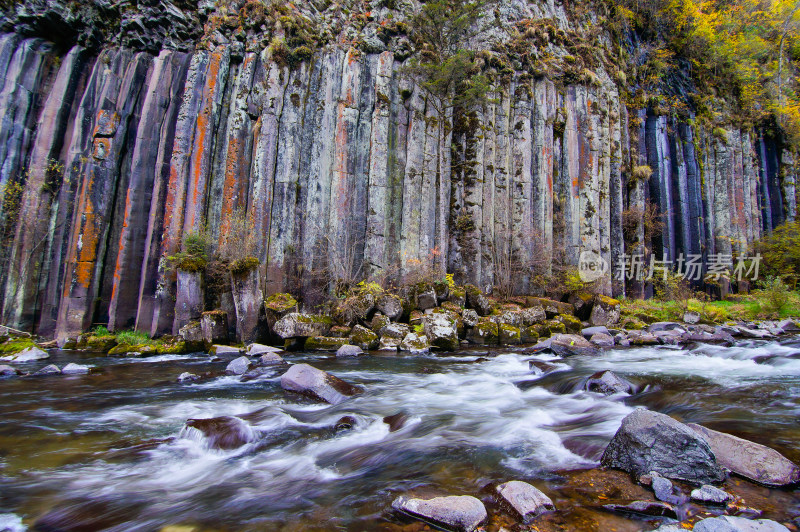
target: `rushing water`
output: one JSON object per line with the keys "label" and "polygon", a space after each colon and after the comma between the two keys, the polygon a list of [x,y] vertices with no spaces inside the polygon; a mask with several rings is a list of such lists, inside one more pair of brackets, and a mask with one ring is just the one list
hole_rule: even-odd
{"label": "rushing water", "polygon": [[[322,405],[284,394],[278,382],[283,366],[247,383],[227,375],[192,383],[175,382],[181,372],[221,371],[227,361],[211,362],[205,354],[136,359],[87,357],[78,353],[54,352],[50,360],[31,363],[29,369],[72,361],[97,366],[97,374],[13,379],[0,382],[0,515],[0,524],[14,529],[21,517],[27,525],[43,517],[84,524],[84,530],[157,530],[169,524],[195,524],[208,529],[243,530],[373,530],[385,524],[386,510],[395,495],[412,489],[476,495],[489,482],[520,479],[557,484],[561,470],[592,468],[622,420],[637,404],[767,444],[800,462],[800,344],[756,342],[728,348],[704,346],[690,351],[659,347],[608,351],[601,356],[563,359],[503,350],[462,352],[451,356],[368,356],[340,361],[328,355],[301,353],[287,355],[288,362],[304,361],[364,387],[365,393],[336,406]],[[187,419],[245,415],[256,441],[232,451],[213,450],[197,430],[183,428]],[[642,391],[632,397],[607,397],[580,390],[586,376],[608,368],[638,384]],[[544,376],[530,369],[530,360],[550,361],[558,370]],[[406,423],[393,433],[382,418],[399,413],[407,415]],[[336,421],[347,414],[356,420],[353,429],[334,431]]]}

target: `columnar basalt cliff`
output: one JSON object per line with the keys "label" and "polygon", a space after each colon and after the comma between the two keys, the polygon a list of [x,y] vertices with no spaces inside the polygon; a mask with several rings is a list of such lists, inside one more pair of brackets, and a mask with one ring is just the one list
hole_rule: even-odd
{"label": "columnar basalt cliff", "polygon": [[[404,69],[406,58],[394,51],[370,51],[341,39],[290,65],[274,56],[274,48],[245,49],[237,42],[153,49],[152,42],[132,39],[124,46],[62,48],[30,35],[35,29],[0,36],[0,69],[4,74],[0,98],[0,183],[21,185],[15,230],[3,253],[1,302],[4,323],[48,336],[71,336],[97,323],[158,333],[173,331],[176,277],[164,260],[179,251],[185,234],[205,228],[216,242],[229,231],[237,212],[245,212],[252,225],[266,294],[289,290],[300,294],[313,289],[311,272],[366,266],[366,273],[375,278],[422,264],[455,274],[458,281],[488,287],[494,283],[498,249],[525,262],[561,255],[573,265],[583,250],[597,251],[616,269],[626,253],[622,212],[654,201],[669,216],[656,253],[672,259],[679,253],[745,253],[752,242],[795,213],[797,168],[790,150],[758,128],[696,127],[690,119],[662,116],[651,109],[630,109],[604,69],[580,83],[562,83],[516,71],[496,80],[487,103],[448,122]],[[608,280],[602,289],[609,293],[638,295],[642,288]],[[566,25],[562,9],[552,5],[519,17],[549,16]],[[647,180],[635,179],[633,169],[646,164],[654,171]],[[531,291],[530,279],[522,273],[516,281],[520,292]],[[230,308],[229,294],[218,299]]]}

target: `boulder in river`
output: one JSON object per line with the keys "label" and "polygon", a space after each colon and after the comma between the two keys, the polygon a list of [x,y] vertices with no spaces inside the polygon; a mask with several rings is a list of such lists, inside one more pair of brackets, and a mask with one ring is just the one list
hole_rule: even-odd
{"label": "boulder in river", "polygon": [[216,356],[225,355],[239,355],[243,352],[240,348],[231,346],[221,345],[213,345],[209,351],[209,355],[218,355]]}
{"label": "boulder in river", "polygon": [[593,356],[598,354],[598,349],[590,342],[580,335],[574,334],[554,334],[549,340],[549,349],[554,353],[560,356],[564,357],[576,355],[580,355]]}
{"label": "boulder in river", "polygon": [[302,394],[312,398],[332,404],[339,404],[349,397],[362,392],[361,388],[350,384],[334,376],[307,364],[294,364],[281,378],[281,386],[285,390]]}
{"label": "boulder in river", "polygon": [[433,525],[460,532],[472,532],[483,522],[487,519],[488,515],[483,503],[477,498],[470,496],[447,496],[428,499],[410,498],[401,495],[392,502],[392,509],[427,522]]}
{"label": "boulder in river", "polygon": [[377,299],[375,307],[391,320],[398,320],[402,314],[403,310],[402,302],[401,298],[395,295],[385,293]]}
{"label": "boulder in river", "polygon": [[676,479],[698,484],[721,482],[726,477],[725,472],[718,463],[710,447],[702,437],[689,427],[666,415],[639,408],[624,418],[620,427],[605,450],[601,460],[603,466],[624,470],[638,477],[652,471],[656,472],[667,478]]}
{"label": "boulder in river", "polygon": [[592,326],[581,329],[581,334],[584,338],[589,339],[596,334],[606,334],[610,335],[611,334],[609,330],[606,326],[603,325],[599,326]]}
{"label": "boulder in river", "polygon": [[325,336],[332,325],[332,321],[329,317],[324,316],[300,313],[289,313],[277,321],[273,327],[274,333],[284,339],[296,337],[306,337]]}
{"label": "boulder in river", "polygon": [[527,483],[519,481],[510,481],[496,486],[496,491],[503,501],[511,507],[522,519],[524,523],[528,523],[536,517],[546,512],[555,510],[555,507],[551,499],[535,487]]}
{"label": "boulder in river", "polygon": [[60,374],[61,370],[57,366],[53,364],[49,364],[37,371],[32,375],[37,376],[44,376],[49,375]]}
{"label": "boulder in river", "polygon": [[247,372],[250,366],[250,360],[245,356],[240,356],[229,363],[226,368],[226,372],[230,375],[241,375]]}
{"label": "boulder in river", "polygon": [[584,386],[585,390],[606,395],[611,395],[619,393],[631,394],[635,393],[636,388],[633,384],[617,375],[611,371],[607,370],[597,372],[590,376],[587,380]]}
{"label": "boulder in river", "polygon": [[0,378],[5,377],[9,377],[18,375],[18,371],[14,368],[8,365],[0,365]]}
{"label": "boulder in river", "polygon": [[613,347],[615,344],[613,337],[608,334],[598,333],[590,336],[590,342],[595,345],[599,347]]}
{"label": "boulder in river", "polygon": [[697,424],[688,424],[710,447],[716,457],[718,463],[736,474],[758,483],[771,486],[787,486],[800,482],[800,467],[773,449],[732,435],[712,430]]}
{"label": "boulder in river", "polygon": [[186,436],[192,433],[187,429],[195,429],[201,433],[206,440],[208,447],[213,449],[228,450],[236,449],[257,439],[257,433],[248,423],[238,417],[228,416],[215,417],[217,418],[199,419],[189,419],[185,424],[183,435]]}
{"label": "boulder in river", "polygon": [[390,432],[394,432],[401,429],[404,426],[408,419],[408,416],[404,412],[400,412],[393,415],[383,417],[383,422],[389,425]]}
{"label": "boulder in river", "polygon": [[727,516],[703,519],[694,525],[693,532],[789,532],[788,528],[774,521],[764,519],[756,520],[752,520],[741,517]]}
{"label": "boulder in river", "polygon": [[734,499],[732,495],[720,489],[710,485],[704,485],[699,488],[694,490],[690,494],[690,498],[694,501],[703,503],[716,504],[722,505]]}
{"label": "boulder in river", "polygon": [[190,382],[195,381],[200,379],[201,378],[197,375],[189,372],[183,372],[178,376],[177,381],[180,382]]}
{"label": "boulder in river", "polygon": [[601,294],[595,295],[595,301],[591,311],[589,322],[595,326],[604,325],[606,326],[616,324],[620,318],[620,301]]}
{"label": "boulder in river", "polygon": [[423,316],[422,322],[425,334],[432,345],[447,351],[457,350],[460,344],[457,332],[457,324],[450,316],[444,313],[434,313]]}
{"label": "boulder in river", "polygon": [[420,335],[414,333],[409,333],[402,341],[399,346],[399,350],[408,352],[415,355],[426,354],[430,351],[430,345],[427,338],[424,334]]}
{"label": "boulder in river", "polygon": [[62,368],[61,373],[66,375],[81,374],[87,374],[90,370],[90,366],[85,365],[81,365],[73,363],[70,363]]}
{"label": "boulder in river", "polygon": [[269,366],[273,365],[282,364],[284,360],[278,353],[274,352],[268,352],[262,354],[259,359],[259,364],[262,366]]}
{"label": "boulder in river", "polygon": [[336,357],[351,357],[358,356],[364,354],[364,351],[358,346],[348,344],[340,347],[336,352]]}
{"label": "boulder in river", "polygon": [[655,322],[651,324],[647,327],[647,331],[652,333],[668,331],[675,331],[681,334],[686,332],[684,326],[676,322],[663,321],[665,322]]}
{"label": "boulder in river", "polygon": [[249,356],[259,356],[268,353],[280,353],[284,351],[284,350],[280,348],[262,344],[256,343],[252,343],[247,346],[246,354]]}

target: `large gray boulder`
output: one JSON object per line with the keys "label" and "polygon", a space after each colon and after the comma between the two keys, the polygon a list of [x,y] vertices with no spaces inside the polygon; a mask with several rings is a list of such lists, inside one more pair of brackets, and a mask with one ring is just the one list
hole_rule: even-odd
{"label": "large gray boulder", "polygon": [[294,364],[281,378],[281,386],[285,390],[302,394],[314,399],[336,405],[344,401],[349,397],[362,392],[361,388],[357,387],[323,371],[306,364]]}
{"label": "large gray boulder", "polygon": [[395,510],[427,522],[433,525],[460,532],[472,532],[489,516],[481,500],[471,496],[449,496],[432,498],[427,500],[401,496],[393,501],[392,506]]}
{"label": "large gray boulder", "polygon": [[626,417],[604,452],[601,461],[603,466],[624,470],[638,477],[651,471],[655,471],[665,477],[700,484],[721,482],[726,476],[725,472],[717,462],[711,449],[704,439],[689,427],[668,416],[643,409],[637,409]]}
{"label": "large gray boulder", "polygon": [[290,313],[278,320],[273,327],[273,331],[279,336],[284,339],[298,337],[307,337],[326,336],[332,324],[330,318],[323,316],[299,313]]}
{"label": "large gray boulder", "polygon": [[342,345],[336,352],[336,357],[353,357],[358,356],[364,354],[364,352],[359,346],[349,345]]}
{"label": "large gray boulder", "polygon": [[61,373],[67,375],[86,374],[90,372],[91,367],[87,365],[81,365],[73,363],[70,363],[62,368]]}
{"label": "large gray boulder", "polygon": [[425,335],[419,335],[415,333],[409,333],[402,341],[399,346],[399,349],[410,353],[416,355],[426,354],[430,352],[430,346],[428,339]]}
{"label": "large gray boulder", "polygon": [[699,488],[691,491],[690,496],[691,499],[698,502],[710,504],[716,504],[721,505],[733,500],[734,498],[732,495],[720,489],[710,485],[704,485]]}
{"label": "large gray boulder", "polygon": [[771,486],[785,486],[800,483],[800,467],[773,449],[732,435],[712,430],[697,424],[688,424],[688,426],[707,442],[716,457],[718,463],[732,472],[755,482]]}
{"label": "large gray boulder", "polygon": [[0,360],[4,360],[14,362],[26,362],[49,358],[50,355],[45,351],[35,346],[31,346],[9,356],[0,357]]}
{"label": "large gray boulder", "polygon": [[280,353],[284,351],[283,349],[276,347],[255,343],[253,343],[249,345],[248,344],[246,354],[251,357],[255,356],[259,356],[268,353]]}
{"label": "large gray boulder", "polygon": [[549,340],[549,349],[554,353],[563,357],[578,355],[594,356],[600,351],[590,342],[580,335],[572,334],[555,334]]}
{"label": "large gray boulder", "polygon": [[395,320],[399,319],[403,311],[402,300],[397,296],[389,294],[383,294],[376,302],[376,308],[390,319]]}
{"label": "large gray boulder", "polygon": [[614,299],[600,294],[595,295],[595,301],[591,311],[590,319],[590,323],[595,326],[605,325],[606,326],[618,323],[620,316],[620,302]]}
{"label": "large gray boulder", "polygon": [[242,375],[247,372],[250,366],[250,360],[246,356],[242,356],[233,360],[228,364],[226,368],[226,372],[230,375]]}
{"label": "large gray boulder", "polygon": [[497,486],[496,490],[500,498],[507,504],[520,516],[524,523],[528,523],[536,517],[546,512],[555,510],[555,507],[551,499],[535,487],[527,483],[519,481],[511,481]]}
{"label": "large gray boulder", "polygon": [[37,371],[32,375],[37,376],[44,376],[49,375],[60,374],[61,370],[57,366],[53,364],[49,364]]}
{"label": "large gray boulder", "polygon": [[460,344],[457,332],[457,324],[451,317],[444,313],[434,313],[423,316],[422,322],[425,335],[432,345],[447,351],[457,350]]}
{"label": "large gray boulder", "polygon": [[765,519],[755,520],[750,520],[742,517],[726,516],[712,518],[708,518],[698,522],[694,527],[694,532],[789,532],[788,528],[774,521]]}

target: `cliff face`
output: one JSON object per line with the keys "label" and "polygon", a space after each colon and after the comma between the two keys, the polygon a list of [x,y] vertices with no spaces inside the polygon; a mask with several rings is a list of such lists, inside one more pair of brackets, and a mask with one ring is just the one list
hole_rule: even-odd
{"label": "cliff face", "polygon": [[[670,215],[658,244],[668,260],[682,253],[742,253],[766,231],[796,214],[796,168],[789,152],[756,129],[696,129],[690,121],[657,115],[645,109],[628,109],[604,71],[588,84],[558,84],[518,73],[495,85],[488,104],[461,117],[450,127],[428,95],[408,79],[395,52],[368,53],[343,45],[327,46],[293,68],[274,61],[269,50],[243,52],[228,43],[197,51],[162,50],[156,55],[119,46],[92,52],[77,46],[60,53],[44,40],[11,33],[0,36],[0,71],[5,73],[0,96],[0,184],[21,186],[14,229],[4,251],[2,306],[5,323],[47,336],[74,334],[96,323],[160,333],[172,331],[175,308],[175,279],[164,259],[180,250],[183,235],[205,228],[216,242],[230,231],[239,211],[250,219],[267,294],[286,290],[309,294],[315,290],[314,272],[343,273],[363,263],[373,279],[428,266],[484,288],[496,282],[499,254],[524,263],[549,261],[557,255],[574,265],[582,251],[597,251],[616,269],[627,252],[623,236],[623,211],[642,209],[651,199]],[[608,281],[602,287],[607,293],[639,295],[641,286]],[[517,289],[530,292],[530,274],[515,272]],[[649,179],[635,179],[633,168],[646,164],[654,170]],[[219,303],[230,309],[229,296],[218,294]]]}

